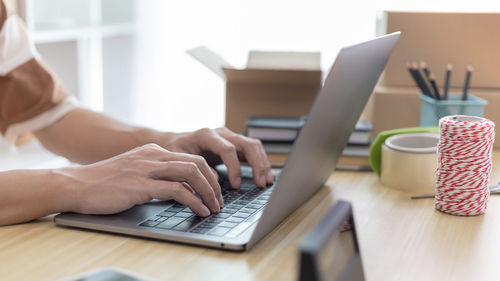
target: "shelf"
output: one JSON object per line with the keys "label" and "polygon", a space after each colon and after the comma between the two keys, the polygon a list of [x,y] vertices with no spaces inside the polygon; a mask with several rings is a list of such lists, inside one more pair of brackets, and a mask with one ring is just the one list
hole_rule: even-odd
{"label": "shelf", "polygon": [[59,42],[70,41],[75,41],[81,39],[85,39],[94,36],[98,36],[103,38],[117,36],[129,35],[133,35],[135,32],[136,25],[131,23],[126,24],[117,24],[94,27],[73,28],[48,30],[34,31],[31,32],[31,38],[33,38],[34,43],[38,44]]}
{"label": "shelf", "polygon": [[0,143],[0,157],[3,161],[0,161],[0,171],[4,171],[16,169],[39,169],[58,168],[73,165],[66,159],[56,155],[48,151],[37,141],[33,141],[33,142],[22,147],[18,148],[9,148],[4,142]]}

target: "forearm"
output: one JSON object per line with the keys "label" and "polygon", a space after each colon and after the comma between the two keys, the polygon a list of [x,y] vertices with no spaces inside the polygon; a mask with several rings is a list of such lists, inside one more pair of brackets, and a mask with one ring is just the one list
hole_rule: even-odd
{"label": "forearm", "polygon": [[[127,125],[102,114],[88,110],[79,108],[72,111],[52,125],[39,131],[35,132],[36,136],[47,149],[57,154],[65,157],[74,162],[82,164],[93,163],[119,154],[144,144],[149,143],[156,142],[160,134],[154,130]],[[162,133],[161,138],[168,138],[168,134]]]}
{"label": "forearm", "polygon": [[14,171],[0,172],[0,225],[5,225],[29,221],[41,217],[58,212],[69,211],[73,202],[72,193],[73,184],[64,176],[59,174],[53,170],[12,170]]}

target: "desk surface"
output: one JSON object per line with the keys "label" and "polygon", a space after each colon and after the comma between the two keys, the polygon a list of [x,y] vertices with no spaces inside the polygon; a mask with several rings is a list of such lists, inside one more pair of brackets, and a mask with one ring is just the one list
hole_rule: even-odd
{"label": "desk surface", "polygon": [[[486,215],[474,217],[455,217],[434,210],[432,199],[410,200],[409,194],[387,188],[380,184],[376,176],[369,172],[343,172],[334,173],[323,188],[250,251],[243,253],[235,253],[96,232],[56,227],[50,216],[31,223],[0,228],[0,276],[2,280],[52,280],[75,275],[101,266],[114,266],[124,268],[160,280],[225,280],[236,277],[240,280],[296,280],[297,268],[297,246],[300,240],[338,198],[353,201],[363,262],[368,280],[490,280],[499,277],[497,266],[500,257],[500,195],[492,195]],[[500,179],[500,169],[498,165],[490,181],[495,182]],[[500,160],[500,152],[495,152],[495,158]]]}

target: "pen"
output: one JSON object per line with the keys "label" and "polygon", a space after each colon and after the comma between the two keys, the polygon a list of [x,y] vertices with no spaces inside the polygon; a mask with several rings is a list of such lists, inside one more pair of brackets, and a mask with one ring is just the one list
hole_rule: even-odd
{"label": "pen", "polygon": [[429,80],[432,87],[436,96],[437,100],[441,100],[441,98],[438,87],[437,86],[435,78],[436,80],[435,74],[431,73],[429,75]]}
{"label": "pen", "polygon": [[465,81],[463,91],[462,100],[467,100],[468,96],[468,90],[470,82],[471,74],[471,73],[473,70],[472,66],[470,65],[468,65],[467,68]]}
{"label": "pen", "polygon": [[414,71],[415,75],[416,78],[424,94],[428,95],[430,97],[436,98],[432,92],[432,91],[427,82],[420,71],[416,62],[413,62],[412,65],[412,70]]}
{"label": "pen", "polygon": [[417,86],[422,92],[423,94],[432,98],[432,96],[426,91],[422,85],[422,84],[415,70],[414,68],[413,70],[411,63],[410,65],[410,61],[409,63],[408,61],[406,65],[409,72],[413,78]]}
{"label": "pen", "polygon": [[451,64],[448,64],[446,68],[445,79],[445,81],[443,91],[443,99],[446,100],[448,99],[448,93],[450,80],[451,76],[452,66]]}

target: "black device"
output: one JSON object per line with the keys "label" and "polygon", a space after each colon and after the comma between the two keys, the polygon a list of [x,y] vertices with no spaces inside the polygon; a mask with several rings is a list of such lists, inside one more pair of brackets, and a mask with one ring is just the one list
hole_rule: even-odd
{"label": "black device", "polygon": [[[355,227],[351,204],[345,201],[338,201],[315,227],[307,235],[301,242],[300,247],[300,266],[299,281],[325,281],[329,280],[348,281],[365,281],[364,274]],[[346,226],[351,229],[346,231]]]}

